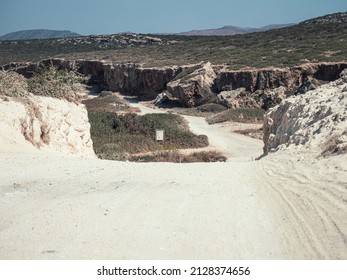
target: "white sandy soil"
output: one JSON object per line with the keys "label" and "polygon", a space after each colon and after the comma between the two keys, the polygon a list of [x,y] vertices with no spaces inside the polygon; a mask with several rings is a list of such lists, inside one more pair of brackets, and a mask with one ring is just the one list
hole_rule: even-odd
{"label": "white sandy soil", "polygon": [[257,161],[252,160],[262,154],[262,142],[229,132],[231,127],[220,125],[208,126],[201,118],[187,117],[192,130],[209,136],[212,147],[227,153],[229,161],[224,163],[203,163],[185,164],[163,163],[136,163],[83,159],[70,156],[59,156],[38,152],[17,153],[3,147],[0,157],[0,259],[347,259],[347,155],[342,155],[316,161],[309,153],[298,156],[292,151],[280,151]]}

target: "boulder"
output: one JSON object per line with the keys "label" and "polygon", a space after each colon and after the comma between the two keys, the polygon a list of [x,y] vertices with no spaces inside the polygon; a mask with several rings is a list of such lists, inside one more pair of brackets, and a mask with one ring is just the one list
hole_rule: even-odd
{"label": "boulder", "polygon": [[339,75],[339,76],[341,80],[341,82],[347,83],[347,68],[342,71],[341,72]]}
{"label": "boulder", "polygon": [[294,95],[297,95],[304,94],[308,91],[316,89],[319,84],[320,83],[316,80],[312,78],[306,78],[299,87],[294,93]]}
{"label": "boulder", "polygon": [[228,91],[224,91],[217,95],[218,101],[221,104],[227,107],[232,109],[241,107],[252,108],[259,108],[259,104],[256,101],[252,96],[252,93],[248,91],[244,88],[237,88],[239,89]]}
{"label": "boulder", "polygon": [[170,99],[169,95],[165,92],[163,92],[159,94],[158,95],[153,102],[153,104],[157,106],[160,105],[161,105],[169,101]]}
{"label": "boulder", "polygon": [[263,110],[268,110],[268,109],[273,107],[281,103],[286,97],[286,93],[287,89],[286,88],[281,86],[281,87],[276,88],[271,91],[268,92],[264,91],[261,96],[261,108],[265,109]]}
{"label": "boulder", "polygon": [[237,97],[241,92],[245,91],[245,88],[240,88],[235,90],[223,91],[221,92],[217,95],[218,101],[220,104],[225,106],[229,108],[230,108],[230,103],[237,98]]}
{"label": "boulder", "polygon": [[170,94],[174,97],[178,99],[181,104],[186,107],[192,107],[200,105],[206,102],[214,96],[211,91],[211,88],[216,77],[216,75],[212,67],[211,63],[207,62],[197,66],[199,67],[194,66],[189,69],[184,70],[183,76],[181,75],[178,76],[179,78],[173,80],[167,84],[167,89]]}

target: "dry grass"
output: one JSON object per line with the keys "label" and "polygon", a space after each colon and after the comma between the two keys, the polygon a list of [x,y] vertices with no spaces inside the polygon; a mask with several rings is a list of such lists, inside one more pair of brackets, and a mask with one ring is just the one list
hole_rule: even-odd
{"label": "dry grass", "polygon": [[60,99],[64,99],[70,102],[78,102],[81,98],[79,92],[83,91],[86,88],[81,83],[86,82],[87,78],[76,72],[64,70],[60,70],[53,66],[41,69],[38,73],[35,73],[33,77],[28,80],[28,86],[29,91],[36,95],[53,97]]}
{"label": "dry grass", "polygon": [[263,138],[263,129],[261,128],[257,128],[259,129],[248,129],[240,130],[236,130],[233,132],[238,133],[247,136],[252,137],[250,138],[258,139],[262,140]]}
{"label": "dry grass", "polygon": [[207,118],[207,122],[210,124],[221,123],[227,121],[232,121],[248,123],[263,119],[263,116],[265,112],[263,109],[251,108],[237,108],[235,109],[230,109],[226,110]]}
{"label": "dry grass", "polygon": [[132,111],[132,107],[128,104],[128,102],[121,98],[120,98],[113,93],[111,92],[101,92],[100,96],[86,100],[82,101],[86,105],[87,109],[91,111],[96,110],[110,112],[115,112],[119,114],[122,112],[130,112]]}
{"label": "dry grass", "polygon": [[347,153],[347,130],[346,130],[341,134],[334,134],[324,143],[323,147],[323,151],[320,156],[326,157],[330,157],[328,156],[343,154]]}
{"label": "dry grass", "polygon": [[167,162],[182,163],[205,162],[225,162],[227,159],[223,154],[217,151],[210,151],[196,152],[186,155],[182,154],[177,150],[173,150],[169,151],[161,151],[150,154],[139,156],[135,156],[131,157],[130,161],[151,162]]}
{"label": "dry grass", "polygon": [[9,97],[24,97],[28,95],[28,85],[27,81],[25,77],[15,72],[0,71],[0,95],[3,95]]}
{"label": "dry grass", "polygon": [[171,109],[172,111],[177,113],[179,114],[192,116],[205,117],[211,117],[215,115],[228,109],[222,105],[214,103],[207,103],[193,108],[189,108],[177,107]]}

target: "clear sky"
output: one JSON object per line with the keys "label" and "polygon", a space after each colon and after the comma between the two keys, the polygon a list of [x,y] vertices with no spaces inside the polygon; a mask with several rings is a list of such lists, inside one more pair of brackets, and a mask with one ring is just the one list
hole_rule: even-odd
{"label": "clear sky", "polygon": [[269,24],[288,23],[296,23],[311,18],[331,13],[347,11],[347,0],[218,0],[80,0],[0,0],[0,35],[15,31],[31,29],[41,29],[70,30],[84,35],[95,34],[109,34],[129,31],[139,33],[171,33],[187,31],[198,29],[218,28],[227,25],[232,25],[246,27],[261,27]]}

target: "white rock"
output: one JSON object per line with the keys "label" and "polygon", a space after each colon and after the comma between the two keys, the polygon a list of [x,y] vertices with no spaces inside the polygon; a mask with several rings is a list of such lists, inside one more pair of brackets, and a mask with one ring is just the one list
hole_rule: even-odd
{"label": "white rock", "polygon": [[79,105],[63,100],[47,97],[35,96],[31,95],[26,99],[16,99],[10,98],[10,101],[5,101],[0,98],[0,152],[34,152],[43,151],[60,154],[67,154],[90,158],[96,158],[93,149],[93,144],[90,135],[90,126],[86,110],[84,105]]}
{"label": "white rock", "polygon": [[347,92],[345,91],[346,83],[340,83],[335,81],[308,92],[304,95],[300,96],[294,96],[287,99],[279,105],[270,110],[265,116],[264,127],[264,153],[278,149],[280,145],[284,145],[289,149],[294,147],[301,146],[305,150],[311,150],[320,155],[331,141],[335,141],[339,143],[341,150],[347,143]]}

